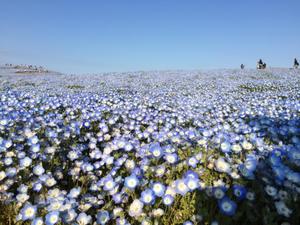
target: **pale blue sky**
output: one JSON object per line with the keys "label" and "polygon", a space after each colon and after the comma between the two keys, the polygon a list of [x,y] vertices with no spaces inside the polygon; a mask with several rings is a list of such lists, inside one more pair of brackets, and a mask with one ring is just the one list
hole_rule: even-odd
{"label": "pale blue sky", "polygon": [[18,1],[0,0],[0,63],[10,62],[43,65],[58,71],[83,73],[88,72],[181,69],[207,69],[239,67],[239,63],[244,63],[248,67],[254,67],[258,58],[262,57],[265,61],[273,66],[284,67],[291,66],[294,57],[300,57],[300,0],[294,0],[253,0],[249,1],[233,0],[191,0],[183,1],[160,0],[78,1],[56,0],[46,1],[34,0]]}

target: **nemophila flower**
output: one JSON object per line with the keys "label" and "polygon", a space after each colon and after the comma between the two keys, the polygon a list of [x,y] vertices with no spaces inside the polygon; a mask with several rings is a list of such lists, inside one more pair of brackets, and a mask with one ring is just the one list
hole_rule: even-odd
{"label": "nemophila flower", "polygon": [[29,220],[33,220],[35,217],[37,211],[37,207],[30,204],[26,204],[21,210],[20,213],[22,217],[23,222],[24,221]]}
{"label": "nemophila flower", "polygon": [[209,137],[214,133],[210,130],[204,130],[202,133],[204,137]]}
{"label": "nemophila flower", "polygon": [[4,159],[4,165],[7,166],[11,165],[13,162],[12,158],[10,157],[8,157]]}
{"label": "nemophila flower", "polygon": [[177,193],[176,194],[175,186],[175,182],[174,182],[169,186],[167,186],[165,193],[165,195],[170,195],[174,197],[175,197]]}
{"label": "nemophila flower", "polygon": [[156,196],[161,197],[163,196],[166,188],[164,184],[163,186],[163,184],[159,182],[155,182],[154,184],[153,182],[152,189],[153,191]]}
{"label": "nemophila flower", "polygon": [[132,150],[134,147],[131,143],[126,143],[124,147],[124,150],[128,152]]}
{"label": "nemophila flower", "polygon": [[28,189],[28,186],[23,184],[22,184],[17,188],[19,189],[17,189],[19,193],[27,193]]}
{"label": "nemophila flower", "polygon": [[225,215],[232,216],[235,214],[237,206],[235,202],[226,197],[224,197],[224,198],[218,201],[218,205],[221,212],[222,213]]}
{"label": "nemophila flower", "polygon": [[253,147],[253,146],[250,142],[246,141],[243,141],[242,145],[243,149],[247,150],[251,150]]}
{"label": "nemophila flower", "polygon": [[139,181],[137,177],[135,177],[137,176],[133,174],[125,178],[125,182],[124,183],[125,187],[126,187],[131,190],[134,190],[139,183]]}
{"label": "nemophila flower", "polygon": [[115,204],[120,204],[122,201],[122,195],[119,193],[117,193],[112,196],[112,197]]}
{"label": "nemophila flower", "polygon": [[38,143],[39,141],[38,137],[37,136],[33,136],[29,138],[28,137],[28,142],[26,142],[30,145],[34,145]]}
{"label": "nemophila flower", "polygon": [[253,155],[247,155],[246,159],[244,163],[245,167],[250,171],[254,171],[256,168],[257,164],[257,160],[255,156]]}
{"label": "nemophila flower", "polygon": [[149,214],[152,215],[154,217],[162,217],[160,216],[164,215],[164,210],[160,208],[156,209],[153,209],[151,213]]}
{"label": "nemophila flower", "polygon": [[4,171],[0,171],[0,180],[1,182],[4,178],[5,180],[6,174]]}
{"label": "nemophila flower", "polygon": [[129,211],[128,212],[131,217],[139,217],[143,212],[143,206],[144,206],[142,202],[140,200],[136,199],[130,204],[129,209]]}
{"label": "nemophila flower", "polygon": [[225,195],[225,189],[221,187],[215,187],[212,189],[213,195],[216,199],[223,199],[223,198]]}
{"label": "nemophila flower", "polygon": [[48,177],[45,181],[45,185],[48,187],[52,187],[53,186],[57,183],[55,179],[52,177]]}
{"label": "nemophila flower", "polygon": [[163,153],[163,149],[161,147],[158,143],[155,143],[150,145],[150,149],[149,149],[152,154],[155,158],[159,158],[162,157]]}
{"label": "nemophila flower", "polygon": [[218,225],[220,224],[216,221],[212,221],[211,225]]}
{"label": "nemophila flower", "polygon": [[103,188],[105,191],[109,191],[113,190],[116,185],[116,183],[115,183],[113,178],[111,177],[107,177],[103,179],[103,182],[104,186]]}
{"label": "nemophila flower", "polygon": [[167,162],[171,164],[175,164],[178,160],[178,157],[176,153],[166,153],[164,156],[164,158]]}
{"label": "nemophila flower", "polygon": [[140,200],[145,204],[147,205],[152,204],[154,203],[155,199],[155,192],[154,194],[153,190],[149,189],[147,189],[141,192],[141,196]]}
{"label": "nemophila flower", "polygon": [[253,171],[248,170],[244,164],[242,164],[238,166],[238,168],[241,174],[248,179],[254,179],[254,176]]}
{"label": "nemophila flower", "polygon": [[281,166],[273,166],[272,169],[274,173],[274,174],[279,181],[283,181],[284,180],[286,176],[286,172],[284,168]]}
{"label": "nemophila flower", "polygon": [[249,190],[246,194],[246,198],[251,201],[253,201],[255,198],[255,194],[253,192],[249,192]]}
{"label": "nemophila flower", "polygon": [[240,185],[233,185],[233,193],[237,198],[239,200],[243,200],[246,196],[247,191],[245,187]]}
{"label": "nemophila flower", "polygon": [[39,182],[35,183],[33,185],[33,190],[37,192],[39,192],[42,188],[43,187],[41,183]]}
{"label": "nemophila flower", "polygon": [[287,200],[288,196],[288,193],[285,191],[281,190],[278,192],[278,196],[280,200]]}
{"label": "nemophila flower", "polygon": [[235,153],[240,153],[242,151],[242,147],[238,144],[234,144],[231,146],[231,150]]}
{"label": "nemophila flower", "polygon": [[191,157],[188,159],[187,160],[188,165],[194,168],[196,168],[198,162],[200,162],[195,158],[197,157]]}
{"label": "nemophila flower", "polygon": [[45,170],[42,165],[38,165],[33,168],[33,173],[38,176],[42,175],[45,171]]}
{"label": "nemophila flower", "polygon": [[130,170],[134,169],[136,164],[133,160],[127,159],[125,162],[125,167],[129,170]]}
{"label": "nemophila flower", "polygon": [[288,208],[283,201],[276,201],[275,204],[276,210],[277,208],[277,213],[280,215],[282,215],[286,217],[290,217],[290,215],[293,211]]}
{"label": "nemophila flower", "polygon": [[81,191],[81,188],[79,187],[75,188],[72,188],[69,193],[68,196],[70,198],[77,198],[79,195]]}
{"label": "nemophila flower", "polygon": [[141,168],[139,167],[137,167],[132,170],[132,174],[134,174],[137,178],[141,179],[139,178],[142,178],[143,174],[143,172]]}
{"label": "nemophila flower", "polygon": [[129,225],[128,221],[124,218],[117,218],[116,221],[116,225]]}
{"label": "nemophila flower", "polygon": [[53,212],[49,212],[46,216],[45,219],[46,225],[53,225],[58,223],[60,219],[59,214],[59,212],[57,211],[51,211]]}
{"label": "nemophila flower", "polygon": [[53,200],[52,200],[48,206],[47,209],[48,212],[55,211],[60,211],[63,205],[63,201],[61,201],[57,199]]}
{"label": "nemophila flower", "polygon": [[91,216],[86,214],[87,213],[81,213],[77,216],[76,220],[79,225],[83,225],[90,224],[92,219],[92,218]]}
{"label": "nemophila flower", "polygon": [[163,165],[157,167],[155,172],[157,177],[161,177],[165,174],[166,170],[165,166]]}
{"label": "nemophila flower", "polygon": [[97,214],[97,224],[102,224],[100,225],[106,224],[109,220],[110,219],[109,212],[105,210],[101,211],[100,210]]}
{"label": "nemophila flower", "polygon": [[222,152],[227,153],[231,151],[231,144],[228,142],[225,142],[221,143],[220,147]]}
{"label": "nemophila flower", "polygon": [[68,209],[70,210],[65,210],[62,215],[62,218],[63,222],[68,223],[74,222],[77,216],[77,214],[75,210],[73,209]]}
{"label": "nemophila flower", "polygon": [[30,148],[30,151],[34,153],[36,153],[40,151],[40,144],[32,144]]}
{"label": "nemophila flower", "polygon": [[30,196],[26,193],[21,193],[17,195],[16,198],[19,203],[24,203],[28,200]]}
{"label": "nemophila flower", "polygon": [[231,170],[230,164],[225,161],[224,158],[220,158],[216,160],[215,163],[215,169],[220,172],[229,173]]}
{"label": "nemophila flower", "polygon": [[180,195],[184,196],[189,190],[188,186],[186,184],[184,179],[178,179],[180,180],[176,180],[175,183],[175,187],[176,193],[180,194]]}
{"label": "nemophila flower", "polygon": [[289,171],[286,175],[286,178],[290,181],[296,184],[300,184],[300,173],[298,172]]}
{"label": "nemophila flower", "polygon": [[32,222],[31,225],[43,225],[44,223],[42,218],[41,217],[37,217],[39,218],[35,218]]}
{"label": "nemophila flower", "polygon": [[11,168],[7,168],[5,172],[7,177],[11,178],[15,176],[17,173],[17,169],[13,167],[9,167]]}
{"label": "nemophila flower", "polygon": [[113,210],[112,217],[114,218],[118,218],[116,217],[122,216],[123,210],[124,212],[123,208],[119,207],[115,208]]}
{"label": "nemophila flower", "polygon": [[190,176],[190,178],[199,179],[199,176],[195,171],[191,170],[187,170],[185,174],[184,175],[185,178],[189,178]]}
{"label": "nemophila flower", "polygon": [[186,179],[185,177],[185,182],[186,184],[189,189],[189,190],[193,191],[198,188],[199,188],[200,184],[199,185],[199,180],[198,178],[188,177]]}
{"label": "nemophila flower", "polygon": [[268,185],[265,187],[265,190],[268,195],[273,197],[277,195],[277,189],[275,187]]}
{"label": "nemophila flower", "polygon": [[167,193],[164,197],[163,195],[163,204],[169,206],[174,202],[174,197],[172,195],[168,194]]}
{"label": "nemophila flower", "polygon": [[54,154],[56,150],[55,147],[46,147],[44,151],[46,154]]}
{"label": "nemophila flower", "polygon": [[141,225],[152,225],[151,219],[149,218],[145,218],[141,221]]}
{"label": "nemophila flower", "polygon": [[4,140],[2,144],[6,149],[9,149],[13,144],[12,140],[8,139],[10,140]]}
{"label": "nemophila flower", "polygon": [[292,149],[288,152],[288,156],[291,161],[295,161],[300,160],[300,149],[294,148],[296,149]]}
{"label": "nemophila flower", "polygon": [[193,225],[194,223],[188,220],[189,221],[186,221],[182,224],[185,225]]}

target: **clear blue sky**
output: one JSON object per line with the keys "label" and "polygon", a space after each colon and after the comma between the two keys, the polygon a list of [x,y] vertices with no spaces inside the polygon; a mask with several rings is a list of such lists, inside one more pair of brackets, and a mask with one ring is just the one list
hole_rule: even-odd
{"label": "clear blue sky", "polygon": [[0,0],[0,63],[8,62],[43,65],[58,71],[83,73],[88,72],[121,71],[167,69],[197,69],[230,68],[239,67],[239,63],[244,63],[248,67],[254,67],[258,58],[262,57],[265,61],[273,66],[291,66],[294,57],[300,57],[300,0],[251,0],[247,1],[237,0],[149,0],[89,1],[61,0],[37,1],[30,0],[22,1]]}

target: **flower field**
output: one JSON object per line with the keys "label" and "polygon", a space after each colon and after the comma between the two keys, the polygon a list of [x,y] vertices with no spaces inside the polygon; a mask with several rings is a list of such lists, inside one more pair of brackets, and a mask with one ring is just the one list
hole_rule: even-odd
{"label": "flower field", "polygon": [[0,69],[0,224],[30,224],[34,225],[75,224],[81,225],[90,224],[148,224],[167,225],[216,224],[298,225],[300,220],[300,72],[292,69],[242,70],[137,72],[131,73],[110,73],[95,75],[72,75],[50,74],[41,75],[15,74],[11,70]]}

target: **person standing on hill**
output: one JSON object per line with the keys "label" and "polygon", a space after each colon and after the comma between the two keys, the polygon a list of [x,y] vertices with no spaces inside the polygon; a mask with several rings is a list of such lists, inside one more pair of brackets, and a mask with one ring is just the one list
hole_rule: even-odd
{"label": "person standing on hill", "polygon": [[262,60],[263,59],[259,59],[259,61],[257,63],[257,69],[263,69],[264,68],[264,64]]}
{"label": "person standing on hill", "polygon": [[295,57],[294,62],[294,67],[296,70],[299,66],[299,63]]}

